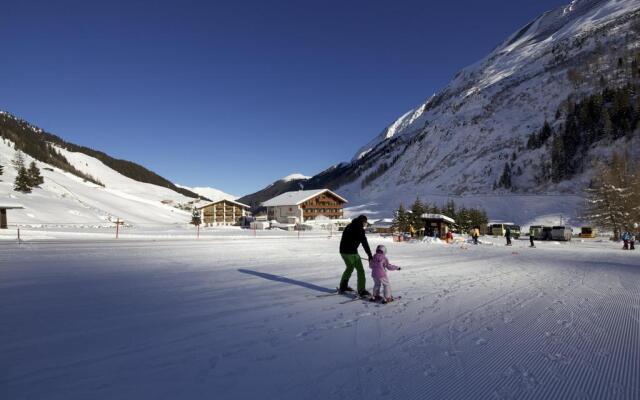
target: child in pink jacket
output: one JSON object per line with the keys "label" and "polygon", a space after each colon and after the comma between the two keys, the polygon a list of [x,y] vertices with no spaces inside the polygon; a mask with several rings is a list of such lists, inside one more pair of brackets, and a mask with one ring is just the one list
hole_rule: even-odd
{"label": "child in pink jacket", "polygon": [[[383,303],[393,301],[393,296],[392,298],[390,283],[387,276],[386,270],[400,270],[400,267],[390,264],[386,256],[386,247],[380,244],[376,249],[376,253],[368,266],[372,269],[372,275],[374,282],[373,295],[372,300],[382,300]],[[384,297],[380,297],[380,291],[381,285],[383,288]]]}

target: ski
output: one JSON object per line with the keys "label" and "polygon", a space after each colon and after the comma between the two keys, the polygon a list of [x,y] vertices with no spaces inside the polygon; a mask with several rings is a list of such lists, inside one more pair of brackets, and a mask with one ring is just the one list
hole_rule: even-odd
{"label": "ski", "polygon": [[355,295],[347,294],[343,294],[347,297],[349,297],[349,299],[341,302],[338,304],[346,304],[354,302],[358,300],[369,301],[370,297],[371,296],[360,296],[356,294]]}

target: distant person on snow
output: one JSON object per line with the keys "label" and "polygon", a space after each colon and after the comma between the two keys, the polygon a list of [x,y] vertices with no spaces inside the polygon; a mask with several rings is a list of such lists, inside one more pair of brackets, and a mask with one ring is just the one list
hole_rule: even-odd
{"label": "distant person on snow", "polygon": [[629,247],[630,235],[628,231],[626,231],[622,234],[623,246],[623,250],[629,250]]}
{"label": "distant person on snow", "polygon": [[348,286],[348,282],[355,268],[357,275],[357,291],[359,296],[368,296],[371,294],[365,289],[366,283],[365,274],[360,255],[358,253],[358,248],[361,243],[367,255],[370,262],[373,258],[365,233],[365,227],[367,223],[367,216],[361,215],[356,218],[344,229],[341,240],[339,250],[342,258],[346,266],[346,268],[341,278],[339,289],[341,293],[354,291]]}
{"label": "distant person on snow", "polygon": [[[372,269],[372,277],[374,281],[373,294],[372,301],[376,301],[380,300],[383,304],[395,300],[392,296],[390,283],[386,273],[387,270],[400,270],[400,267],[390,264],[386,256],[386,247],[380,244],[376,249],[376,253],[368,266]],[[383,289],[383,297],[380,296],[381,285]]]}
{"label": "distant person on snow", "polygon": [[534,233],[533,229],[530,228],[529,234],[530,246],[531,247],[535,247],[534,240]]}
{"label": "distant person on snow", "polygon": [[636,237],[634,233],[630,234],[629,245],[630,243],[630,250],[635,250],[635,245]]}
{"label": "distant person on snow", "polygon": [[512,245],[511,240],[511,230],[509,226],[507,226],[506,229],[505,233],[506,243],[507,246],[511,246]]}
{"label": "distant person on snow", "polygon": [[452,231],[448,231],[446,234],[446,242],[448,243],[452,243],[453,241],[453,233]]}
{"label": "distant person on snow", "polygon": [[477,227],[472,230],[472,235],[473,243],[474,245],[478,245],[478,240],[480,233],[479,228]]}

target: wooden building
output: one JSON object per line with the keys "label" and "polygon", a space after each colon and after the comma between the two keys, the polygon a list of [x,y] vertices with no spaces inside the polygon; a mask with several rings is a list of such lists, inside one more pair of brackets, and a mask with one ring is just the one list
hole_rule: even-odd
{"label": "wooden building", "polygon": [[240,219],[248,215],[249,206],[233,200],[225,199],[220,200],[205,204],[197,207],[201,212],[202,225],[206,226],[223,225],[227,226],[239,223]]}
{"label": "wooden building", "polygon": [[372,225],[376,233],[385,234],[389,234],[393,233],[398,230],[394,227],[394,223],[393,219],[382,219],[373,223]]}
{"label": "wooden building", "polygon": [[25,208],[19,205],[4,205],[0,204],[0,229],[8,229],[7,210],[12,209],[23,209]]}
{"label": "wooden building", "polygon": [[321,216],[331,219],[339,219],[343,218],[343,210],[344,206],[348,201],[335,193],[327,189],[320,189],[316,190],[305,190],[289,192],[284,193],[261,204],[267,208],[267,213],[269,220],[275,220],[281,223],[302,223],[306,221],[313,220]]}
{"label": "wooden building", "polygon": [[428,213],[420,215],[424,223],[425,236],[429,237],[433,237],[444,238],[449,231],[451,230],[455,223],[453,219],[447,216],[440,214],[433,214]]}

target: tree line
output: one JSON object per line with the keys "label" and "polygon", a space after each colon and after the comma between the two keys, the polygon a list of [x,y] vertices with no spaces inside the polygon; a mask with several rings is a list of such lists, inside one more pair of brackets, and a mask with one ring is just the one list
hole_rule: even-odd
{"label": "tree line", "polygon": [[[528,149],[532,150],[547,146],[550,163],[543,174],[545,179],[557,183],[582,172],[584,168],[590,166],[588,152],[594,144],[604,140],[616,141],[623,138],[630,140],[635,137],[640,137],[640,98],[637,94],[640,90],[640,85],[636,82],[617,88],[606,88],[577,102],[568,99],[565,105],[566,117],[564,123],[553,127],[546,121],[540,130],[529,135],[526,145]],[[505,183],[509,184],[508,178],[501,177]]]}
{"label": "tree line", "polygon": [[614,153],[609,163],[599,165],[591,185],[586,190],[587,197],[585,209],[583,215],[584,219],[601,229],[612,231],[617,241],[623,231],[638,231],[637,225],[640,221],[640,175],[637,171],[638,161],[633,159],[627,152],[623,153]]}
{"label": "tree line", "polygon": [[417,231],[425,226],[421,216],[426,213],[435,214],[442,214],[455,220],[455,226],[459,232],[468,232],[472,229],[478,227],[486,226],[488,222],[488,217],[485,210],[478,208],[472,208],[458,207],[453,200],[449,200],[443,205],[439,207],[435,204],[424,203],[418,196],[408,210],[402,203],[395,212],[395,217],[392,225],[401,232],[411,232],[412,228]]}

